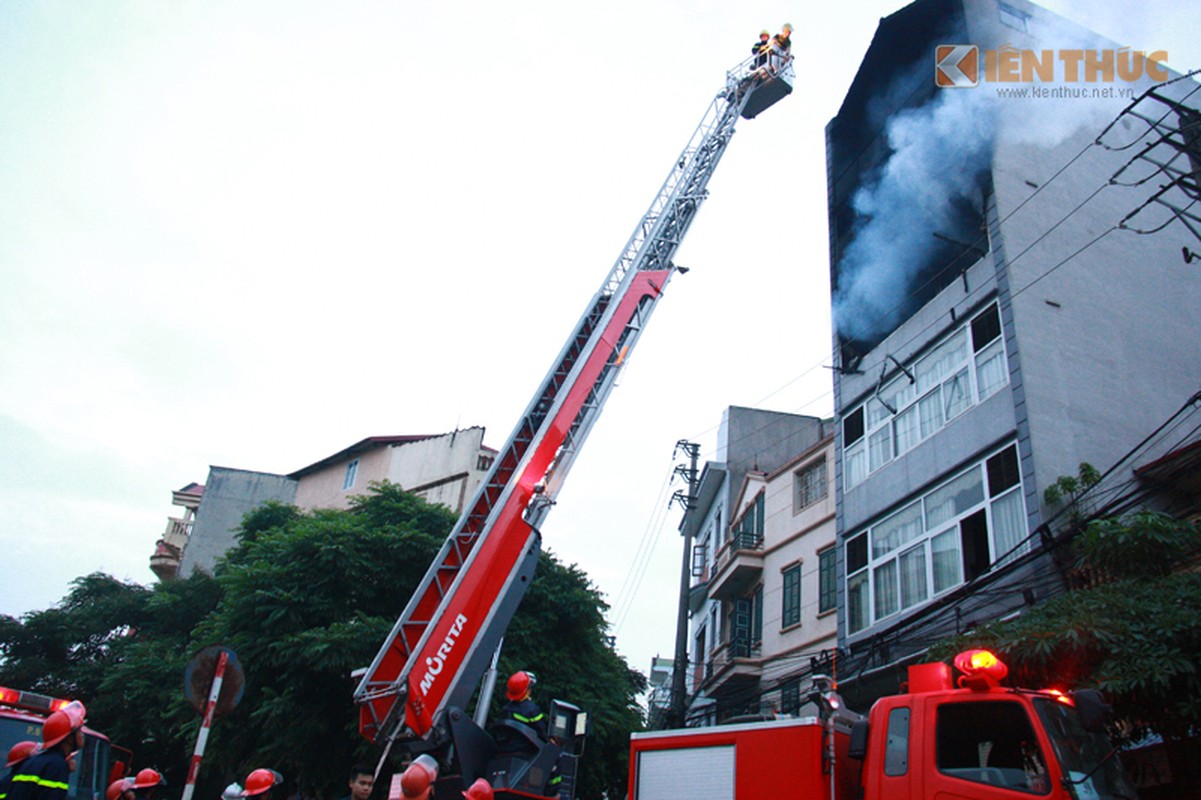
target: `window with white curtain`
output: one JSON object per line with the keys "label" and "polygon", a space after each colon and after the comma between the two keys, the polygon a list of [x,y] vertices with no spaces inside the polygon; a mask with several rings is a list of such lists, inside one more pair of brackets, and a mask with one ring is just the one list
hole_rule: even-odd
{"label": "window with white curtain", "polygon": [[968,578],[1023,554],[1028,547],[1027,524],[1016,445],[1011,444],[992,454],[880,520],[844,539],[848,633],[856,633],[895,613],[919,605],[962,584]]}
{"label": "window with white curtain", "polygon": [[1008,383],[1008,370],[998,306],[992,303],[921,356],[908,364],[863,403],[843,414],[843,477],[845,489],[851,489],[876,471],[935,434],[972,407],[996,393]]}

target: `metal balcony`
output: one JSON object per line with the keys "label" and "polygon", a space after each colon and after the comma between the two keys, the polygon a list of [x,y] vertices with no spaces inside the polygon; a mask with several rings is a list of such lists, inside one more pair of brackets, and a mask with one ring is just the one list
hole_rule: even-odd
{"label": "metal balcony", "polygon": [[746,532],[736,532],[722,547],[718,554],[713,576],[709,583],[709,596],[714,599],[727,600],[744,595],[760,577],[763,567],[763,554],[764,540],[762,535]]}
{"label": "metal balcony", "polygon": [[703,690],[706,694],[720,700],[725,697],[746,690],[749,686],[758,683],[762,675],[761,656],[761,642],[752,640],[748,637],[735,637],[718,648],[706,663]]}

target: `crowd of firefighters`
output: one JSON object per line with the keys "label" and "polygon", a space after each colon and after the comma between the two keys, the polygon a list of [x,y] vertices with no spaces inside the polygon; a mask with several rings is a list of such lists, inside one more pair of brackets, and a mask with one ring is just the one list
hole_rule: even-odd
{"label": "crowd of firefighters", "polygon": [[[49,715],[43,724],[42,741],[23,741],[11,746],[7,756],[7,772],[0,780],[0,800],[67,800],[70,774],[76,767],[75,760],[84,743],[85,707],[80,701],[73,701]],[[531,697],[531,690],[537,679],[528,671],[518,671],[508,679],[506,690],[507,701],[502,710],[503,717],[529,726],[545,741],[547,734],[545,716]],[[393,793],[392,800],[432,800],[439,769],[437,761],[429,755],[420,755],[410,762],[399,777],[399,799]],[[248,773],[243,785],[232,784],[223,792],[222,799],[285,800],[277,794],[284,781],[283,775],[273,769],[259,768]],[[153,768],[144,768],[133,776],[120,778],[109,785],[105,800],[153,800],[166,783],[162,775]],[[371,768],[355,766],[349,774],[349,794],[342,800],[369,800],[374,786],[374,772]],[[479,778],[460,794],[469,800],[494,800],[493,788],[485,778]]]}

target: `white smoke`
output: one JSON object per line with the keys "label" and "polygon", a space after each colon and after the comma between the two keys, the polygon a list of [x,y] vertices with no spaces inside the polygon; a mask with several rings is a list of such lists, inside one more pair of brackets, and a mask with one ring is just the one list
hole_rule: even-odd
{"label": "white smoke", "polygon": [[[982,82],[977,88],[936,90],[930,103],[889,116],[912,88],[913,73],[903,74],[868,103],[870,125],[886,118],[885,134],[891,154],[879,172],[868,174],[852,199],[856,216],[852,237],[838,264],[838,287],[832,313],[838,332],[844,338],[870,341],[891,330],[910,312],[920,274],[932,266],[931,260],[944,245],[936,235],[953,236],[965,204],[982,213],[980,173],[988,169],[995,151],[1000,146],[1053,148],[1075,137],[1086,144],[1119,114],[1130,98],[1061,97],[1056,91],[1097,84],[1066,83],[1059,67],[1054,81],[1037,85],[1046,91],[1026,98],[1002,94],[1005,85]],[[1098,50],[1121,47],[1075,23],[1050,15],[1040,15],[1035,26],[1040,48]],[[1138,94],[1150,84],[1149,79],[1125,86]],[[1157,49],[1152,41],[1134,43],[1150,51]],[[1004,49],[1006,42],[996,41],[980,46]],[[929,62],[919,65],[920,72],[929,73]],[[965,244],[974,244],[978,236],[973,233]]]}
{"label": "white smoke", "polygon": [[886,137],[892,154],[876,177],[858,189],[852,201],[857,218],[853,239],[843,253],[839,266],[839,286],[833,310],[836,327],[844,338],[869,339],[879,332],[892,329],[906,311],[906,300],[915,287],[910,284],[942,244],[935,234],[951,234],[961,213],[958,209],[964,202],[981,209],[980,174],[990,163],[996,130],[995,103],[986,91],[946,89],[938,92],[934,100],[919,108],[903,111],[887,122]]}

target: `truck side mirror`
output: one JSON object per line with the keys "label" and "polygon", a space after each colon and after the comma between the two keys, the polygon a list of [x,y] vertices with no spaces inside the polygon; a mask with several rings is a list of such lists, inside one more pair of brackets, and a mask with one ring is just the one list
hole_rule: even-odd
{"label": "truck side mirror", "polygon": [[869,721],[865,718],[854,721],[852,725],[847,753],[848,757],[854,759],[861,761],[866,758],[868,749],[869,731]]}
{"label": "truck side mirror", "polygon": [[1112,716],[1112,706],[1105,702],[1100,691],[1093,689],[1084,689],[1070,692],[1070,696],[1080,716],[1082,727],[1088,732],[1101,732]]}

